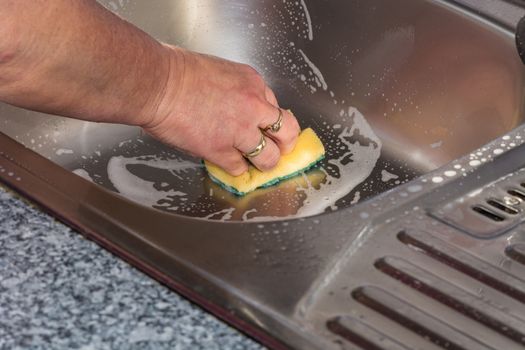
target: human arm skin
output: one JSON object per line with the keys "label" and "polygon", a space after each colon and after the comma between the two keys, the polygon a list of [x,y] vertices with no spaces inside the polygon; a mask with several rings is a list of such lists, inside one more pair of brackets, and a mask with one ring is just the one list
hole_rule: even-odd
{"label": "human arm skin", "polygon": [[[247,163],[241,152],[248,152],[259,143],[259,129],[276,121],[278,113],[276,97],[256,72],[248,66],[192,52],[158,42],[142,31],[110,12],[93,0],[0,0],[0,100],[21,107],[90,121],[120,123],[139,126],[163,142],[213,162],[236,176],[247,169]],[[285,112],[283,129],[274,135],[269,135],[268,144],[262,153],[250,161],[263,170],[273,167],[278,160],[281,152],[288,152],[293,148],[299,129],[298,123],[291,113]]]}

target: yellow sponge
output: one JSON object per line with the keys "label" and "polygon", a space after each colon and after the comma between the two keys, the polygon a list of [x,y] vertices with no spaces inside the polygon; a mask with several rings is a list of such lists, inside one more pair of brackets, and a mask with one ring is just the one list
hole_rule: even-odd
{"label": "yellow sponge", "polygon": [[263,172],[252,166],[250,166],[248,171],[236,177],[232,176],[222,169],[212,163],[205,161],[205,165],[209,175],[212,180],[231,192],[238,195],[243,195],[258,188],[271,186],[282,180],[292,177],[311,168],[319,161],[324,158],[325,152],[324,146],[316,134],[310,127],[302,131],[298,137],[297,144],[292,152],[282,156],[277,166],[268,171]]}

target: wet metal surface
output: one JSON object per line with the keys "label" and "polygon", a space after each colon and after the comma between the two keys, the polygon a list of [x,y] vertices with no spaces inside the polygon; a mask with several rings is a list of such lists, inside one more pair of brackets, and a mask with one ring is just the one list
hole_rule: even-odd
{"label": "wet metal surface", "polygon": [[48,117],[35,118],[33,113],[2,105],[0,112],[4,116],[2,131],[55,162],[141,204],[186,216],[220,220],[274,219],[278,217],[301,217],[346,207],[395,187],[467,153],[520,124],[521,118],[523,83],[514,48],[498,29],[484,27],[474,20],[432,3],[423,1],[322,2],[238,1],[165,1],[153,3],[107,1],[106,5],[159,39],[203,52],[251,64],[261,72],[275,90],[282,105],[294,111],[303,127],[313,127],[320,135],[328,151],[327,158],[317,170],[274,187],[239,198],[225,191],[208,179],[199,161],[169,149],[144,136],[137,129]]}

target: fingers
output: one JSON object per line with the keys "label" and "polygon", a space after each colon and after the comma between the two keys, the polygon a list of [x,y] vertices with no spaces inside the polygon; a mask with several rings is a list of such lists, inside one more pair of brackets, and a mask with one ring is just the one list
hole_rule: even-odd
{"label": "fingers", "polygon": [[279,107],[276,97],[272,90],[267,86],[265,86],[265,96],[267,101],[271,104],[276,107]]}
{"label": "fingers", "polygon": [[[256,167],[262,171],[266,171],[270,170],[276,166],[280,158],[280,152],[279,148],[272,139],[265,137],[266,144],[259,154],[247,159]],[[241,142],[235,147],[244,154],[248,154],[255,150],[261,144],[261,131],[254,127],[253,130],[246,130],[242,136]]]}
{"label": "fingers", "polygon": [[230,152],[218,154],[215,154],[215,156],[208,158],[209,161],[215,164],[233,176],[238,176],[242,174],[248,170],[248,163],[241,153],[235,149],[232,149]]}
{"label": "fingers", "polygon": [[[282,124],[280,129],[276,132],[269,130],[265,131],[266,135],[270,137],[276,144],[280,150],[281,153],[285,154],[291,152],[294,148],[300,131],[300,127],[298,121],[292,113],[286,110],[282,110]],[[260,122],[259,127],[263,130],[269,126],[277,122],[279,117],[279,109],[274,107],[272,108],[268,108],[268,112],[264,113],[264,117]]]}
{"label": "fingers", "polygon": [[295,146],[300,131],[300,127],[298,121],[292,113],[286,110],[282,110],[282,124],[280,129],[276,132],[268,130],[264,131],[266,144],[259,154],[252,157],[244,158],[244,155],[248,154],[257,149],[261,142],[261,132],[267,127],[277,122],[279,118],[279,109],[277,100],[272,90],[267,86],[265,86],[265,101],[259,101],[261,102],[256,109],[258,113],[262,117],[257,124],[252,127],[245,127],[242,131],[237,133],[237,140],[232,151],[225,155],[223,154],[219,159],[209,160],[222,168],[230,174],[234,176],[238,176],[248,170],[249,162],[262,171],[269,171],[277,165],[282,154],[290,153]]}
{"label": "fingers", "polygon": [[[282,110],[282,126],[278,132],[267,131],[266,133],[278,146],[282,154],[285,154],[291,152],[295,146],[296,141],[300,131],[300,127],[297,120],[293,114],[286,110]],[[278,103],[274,93],[268,86],[265,87],[265,94],[266,100],[278,110],[274,112],[269,111],[261,121],[259,127],[263,130],[269,126],[277,122],[279,116]]]}

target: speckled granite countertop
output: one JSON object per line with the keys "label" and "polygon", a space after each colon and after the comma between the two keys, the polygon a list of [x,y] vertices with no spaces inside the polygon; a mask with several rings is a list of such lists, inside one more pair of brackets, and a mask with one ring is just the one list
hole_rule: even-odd
{"label": "speckled granite countertop", "polygon": [[122,261],[0,186],[0,349],[228,349],[261,349],[259,345]]}

